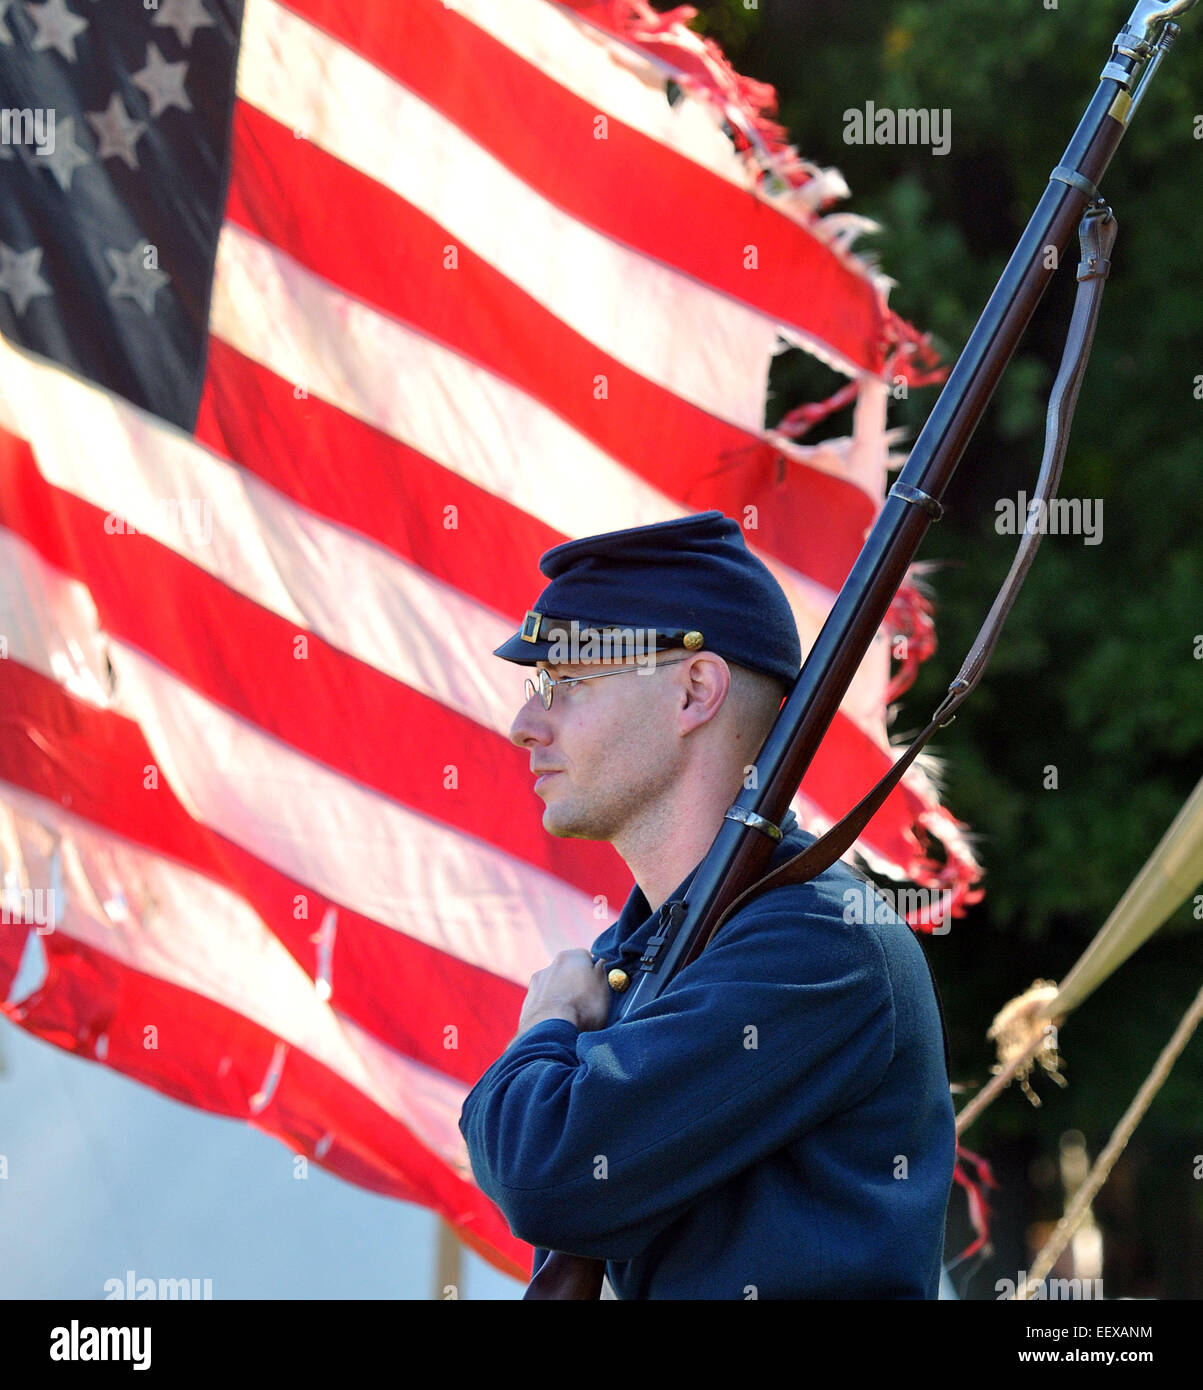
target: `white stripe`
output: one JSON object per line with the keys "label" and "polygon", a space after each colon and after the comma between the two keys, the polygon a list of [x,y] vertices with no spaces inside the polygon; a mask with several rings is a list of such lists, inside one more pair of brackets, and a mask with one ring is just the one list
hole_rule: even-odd
{"label": "white stripe", "polygon": [[5,528],[0,528],[0,630],[7,642],[2,654],[48,676],[71,694],[93,706],[104,707],[112,696],[105,658],[106,640],[100,629],[97,611],[88,587],[48,564],[28,543]]}
{"label": "white stripe", "polygon": [[[0,425],[28,440],[46,480],[116,517],[133,519],[135,527],[255,602],[370,666],[501,734],[507,733],[517,708],[515,672],[490,654],[513,630],[512,622],[370,541],[309,512],[250,474],[199,445],[189,436],[124,401],[25,354],[0,337]],[[539,423],[555,419],[535,406],[526,434],[517,392],[511,402],[498,397],[493,442],[505,465],[491,480],[502,486],[509,467],[519,480],[510,500],[572,537],[686,514],[599,453],[571,453],[578,436],[562,426],[554,437]],[[342,297],[274,251],[245,263],[239,290],[252,297],[250,318],[272,329],[244,340],[241,350],[272,348],[291,335],[290,305],[313,317],[322,348],[296,360],[316,377],[324,360],[339,364],[332,383],[364,412],[380,410],[407,373],[395,373],[405,332],[367,308],[355,334],[334,331],[349,315]],[[792,603],[805,651],[832,603],[829,592],[774,561],[769,562]],[[879,660],[869,657],[847,701],[869,736],[881,739]],[[431,434],[473,412],[426,412]],[[464,451],[484,459],[487,441],[467,439]],[[607,514],[604,498],[619,495],[624,508]],[[502,451],[517,438],[530,443],[510,457]],[[294,269],[287,293],[278,286],[285,266]],[[579,487],[578,476],[605,479],[602,486]],[[112,535],[115,564],[126,536]],[[437,371],[452,372],[456,360],[450,354]],[[606,471],[578,475],[577,464]]]}
{"label": "white stripe", "polygon": [[[53,802],[0,781],[0,838],[19,852],[18,869],[33,882],[48,881],[50,850],[61,848],[64,872],[55,934],[88,944],[128,967],[201,996],[242,1015],[281,1040],[262,1086],[262,1105],[247,1094],[248,1114],[262,1109],[287,1065],[287,1048],[299,1048],[351,1084],[466,1176],[469,1168],[457,1121],[467,1089],[463,1084],[397,1053],[321,1001],[301,966],[249,906],[222,885],[72,815]],[[160,1048],[171,1049],[171,1018],[143,1020],[157,1029]]]}
{"label": "white stripe", "polygon": [[665,93],[666,73],[652,58],[540,0],[442,0],[446,8],[454,10],[583,101],[739,187],[754,191],[753,173],[719,126],[717,110],[707,101],[693,99],[687,92],[670,108]]}
{"label": "white stripe", "polygon": [[[570,217],[512,173],[453,124],[358,55],[271,0],[251,0],[246,6],[237,84],[239,97],[419,208],[448,232],[448,243],[469,247],[580,334],[627,366],[700,407],[750,430],[762,428],[770,358],[779,335],[770,317],[618,243]],[[683,236],[693,234],[683,213]]]}

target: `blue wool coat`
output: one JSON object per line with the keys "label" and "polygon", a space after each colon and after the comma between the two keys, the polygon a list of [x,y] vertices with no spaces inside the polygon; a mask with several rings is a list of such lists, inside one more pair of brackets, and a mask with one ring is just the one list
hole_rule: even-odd
{"label": "blue wool coat", "polygon": [[[909,928],[874,897],[866,914],[866,882],[839,863],[810,883],[768,890],[730,918],[699,958],[677,975],[660,996],[600,1030],[580,1032],[565,1020],[545,1020],[515,1040],[467,1096],[460,1122],[478,1184],[505,1213],[515,1235],[537,1246],[606,1260],[608,1277],[619,1299],[936,1298],[956,1142],[938,1005],[921,948]],[[633,972],[657,920],[636,886],[618,919],[594,944],[594,953]],[[793,827],[774,852],[773,867],[814,840]],[[683,895],[692,873],[670,897]]]}

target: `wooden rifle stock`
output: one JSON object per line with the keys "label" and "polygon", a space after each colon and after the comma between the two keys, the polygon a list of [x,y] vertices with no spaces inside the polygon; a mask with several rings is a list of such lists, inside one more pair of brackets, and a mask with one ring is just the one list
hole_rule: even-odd
{"label": "wooden rifle stock", "polygon": [[605,1266],[602,1261],[553,1251],[530,1282],[524,1295],[524,1301],[595,1301],[600,1297]]}
{"label": "wooden rifle stock", "polygon": [[[1097,188],[1154,71],[1180,31],[1173,20],[1193,7],[1197,0],[1140,0],[1115,42],[1096,91],[894,486],[890,490],[876,521],[757,758],[757,786],[743,791],[722,825],[682,901],[661,907],[661,925],[627,992],[620,997],[617,1018],[655,998],[679,969],[693,959],[733,900],[763,876],[776,841],[742,819],[753,815],[779,826],[930,524],[942,514],[940,499],[1087,206],[1098,201]],[[552,1252],[528,1288],[525,1299],[594,1299],[600,1294],[604,1263]]]}

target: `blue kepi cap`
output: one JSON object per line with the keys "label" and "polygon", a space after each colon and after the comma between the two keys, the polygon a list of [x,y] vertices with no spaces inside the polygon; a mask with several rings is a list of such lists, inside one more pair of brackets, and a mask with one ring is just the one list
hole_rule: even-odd
{"label": "blue kepi cap", "polygon": [[540,571],[551,581],[528,610],[520,630],[494,651],[496,656],[531,667],[540,661],[565,664],[607,659],[675,648],[712,651],[733,663],[794,683],[802,660],[795,619],[784,592],[767,567],[748,549],[740,525],[717,510],[569,541],[548,550],[540,559]]}

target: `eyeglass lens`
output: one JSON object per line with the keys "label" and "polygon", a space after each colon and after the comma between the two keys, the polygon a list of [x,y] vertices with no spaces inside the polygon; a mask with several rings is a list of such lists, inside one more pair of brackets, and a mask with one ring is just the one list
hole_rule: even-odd
{"label": "eyeglass lens", "polygon": [[528,678],[523,684],[527,701],[538,691],[542,703],[546,709],[550,709],[553,690],[553,684],[546,670],[539,669],[538,674],[538,684]]}

